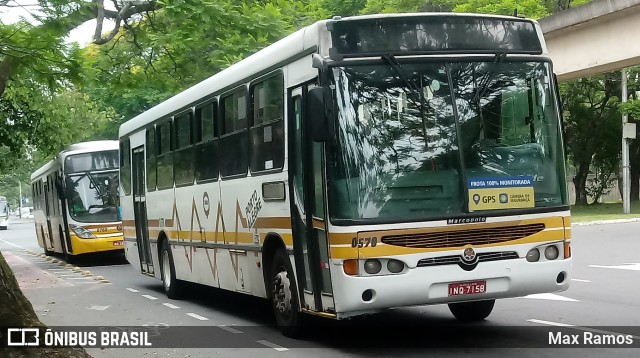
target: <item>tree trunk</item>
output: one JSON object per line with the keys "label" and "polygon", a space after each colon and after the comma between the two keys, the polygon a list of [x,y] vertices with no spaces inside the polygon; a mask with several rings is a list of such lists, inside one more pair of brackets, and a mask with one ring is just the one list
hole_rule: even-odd
{"label": "tree trunk", "polygon": [[[26,327],[41,328],[42,332],[46,327],[38,318],[31,304],[21,291],[17,281],[1,252],[0,253],[0,321],[2,324],[0,335],[5,343],[6,328],[16,327],[14,328]],[[10,358],[35,357],[52,357],[56,358],[69,357],[92,357],[82,348],[77,347],[71,348],[46,348],[0,348],[0,356]],[[40,339],[40,343],[43,344],[44,339]]]}
{"label": "tree trunk", "polygon": [[573,180],[575,188],[576,197],[575,204],[578,205],[587,205],[586,183],[587,179],[588,171],[589,166],[581,164],[578,168],[577,172]]}

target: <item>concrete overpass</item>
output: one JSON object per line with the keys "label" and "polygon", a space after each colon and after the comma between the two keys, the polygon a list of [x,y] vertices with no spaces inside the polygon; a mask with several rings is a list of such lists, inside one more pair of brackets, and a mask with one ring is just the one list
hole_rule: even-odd
{"label": "concrete overpass", "polygon": [[603,72],[616,70],[631,66],[640,65],[640,0],[596,0],[589,3],[569,9],[539,20],[546,40],[548,49],[554,63],[554,70],[558,76],[559,81],[565,81]]}

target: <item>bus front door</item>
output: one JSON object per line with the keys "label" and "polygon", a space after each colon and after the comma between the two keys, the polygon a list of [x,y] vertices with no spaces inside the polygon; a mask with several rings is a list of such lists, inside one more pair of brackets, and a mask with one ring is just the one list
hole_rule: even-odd
{"label": "bus front door", "polygon": [[331,313],[335,311],[329,267],[329,259],[324,204],[323,148],[322,143],[316,143],[307,138],[308,126],[305,120],[306,106],[305,102],[308,85],[291,90],[289,100],[290,125],[289,130],[289,163],[291,210],[294,253],[297,274],[298,290],[301,300],[302,307],[310,311]]}
{"label": "bus front door", "polygon": [[146,204],[145,187],[145,161],[144,146],[132,149],[132,163],[134,212],[136,232],[136,238],[141,267],[141,272],[152,276],[154,272],[149,239],[148,228]]}

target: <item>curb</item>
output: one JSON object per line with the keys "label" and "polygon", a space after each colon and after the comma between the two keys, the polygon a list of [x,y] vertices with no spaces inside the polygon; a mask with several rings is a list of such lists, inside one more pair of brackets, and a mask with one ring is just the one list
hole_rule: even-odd
{"label": "curb", "polygon": [[640,218],[632,218],[628,219],[620,219],[602,220],[587,222],[582,222],[572,223],[572,227],[575,226],[584,226],[597,225],[610,224],[623,223],[640,222]]}

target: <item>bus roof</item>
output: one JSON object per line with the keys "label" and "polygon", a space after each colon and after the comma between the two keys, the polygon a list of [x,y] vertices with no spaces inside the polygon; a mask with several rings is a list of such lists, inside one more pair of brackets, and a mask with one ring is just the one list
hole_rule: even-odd
{"label": "bus roof", "polygon": [[32,173],[30,180],[33,181],[37,178],[48,172],[55,167],[61,167],[62,159],[69,155],[107,150],[119,150],[119,145],[117,140],[100,140],[98,141],[91,141],[76,143],[69,146],[64,149],[53,159]]}

